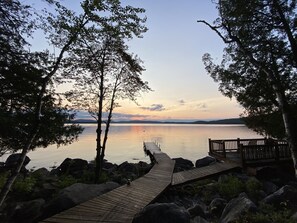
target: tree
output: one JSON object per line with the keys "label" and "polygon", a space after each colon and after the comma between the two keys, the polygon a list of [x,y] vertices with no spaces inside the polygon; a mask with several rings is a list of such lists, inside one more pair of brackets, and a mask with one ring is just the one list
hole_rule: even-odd
{"label": "tree", "polygon": [[1,190],[0,199],[0,206],[2,205],[24,162],[27,153],[37,147],[45,147],[54,143],[58,145],[71,143],[76,139],[78,135],[82,130],[78,125],[64,125],[66,121],[73,119],[73,115],[70,115],[66,109],[61,107],[61,101],[57,100],[57,96],[54,92],[52,86],[53,77],[58,69],[62,58],[69,45],[75,38],[72,36],[68,42],[62,47],[57,59],[47,51],[43,52],[30,52],[29,48],[30,46],[26,40],[36,28],[36,21],[30,12],[30,6],[22,5],[18,0],[13,1],[2,1],[0,4],[0,14],[1,20],[0,27],[1,31],[0,40],[1,51],[0,74],[0,118],[0,147],[5,149],[1,151],[1,154],[6,151],[15,152],[21,149],[21,156],[15,169],[13,170],[6,183]]}
{"label": "tree", "polygon": [[203,59],[208,72],[220,85],[220,91],[225,95],[230,97],[234,96],[245,109],[245,113],[250,117],[264,116],[279,112],[281,113],[286,134],[286,137],[289,143],[297,177],[297,125],[293,108],[296,104],[297,90],[297,78],[296,71],[297,61],[296,24],[297,18],[295,13],[296,9],[296,0],[251,0],[247,1],[241,0],[231,0],[233,1],[220,0],[217,5],[219,12],[219,18],[215,21],[214,26],[203,20],[197,21],[205,24],[217,33],[226,44],[224,56],[220,65],[214,64],[209,54],[204,55]]}
{"label": "tree", "polygon": [[[124,40],[132,37],[132,32],[138,36],[146,30],[141,24],[145,20],[139,20],[134,14],[131,7],[129,10],[124,12],[124,17],[131,17],[135,24],[131,28],[131,24],[124,29],[122,24],[113,24],[104,32],[96,32],[86,29],[81,40],[73,49],[70,59],[69,68],[65,71],[66,75],[70,75],[75,81],[74,90],[67,93],[67,98],[72,102],[72,106],[78,109],[88,109],[89,113],[97,120],[96,154],[95,181],[98,182],[102,170],[102,166],[105,155],[106,145],[113,111],[118,105],[118,100],[127,98],[135,102],[139,92],[150,91],[147,82],[142,81],[140,75],[144,69],[141,65],[141,60],[127,52],[128,48],[125,44]],[[118,17],[116,21],[121,21],[122,17]],[[107,118],[104,117],[104,112],[107,112]],[[105,131],[102,130],[105,123]]]}

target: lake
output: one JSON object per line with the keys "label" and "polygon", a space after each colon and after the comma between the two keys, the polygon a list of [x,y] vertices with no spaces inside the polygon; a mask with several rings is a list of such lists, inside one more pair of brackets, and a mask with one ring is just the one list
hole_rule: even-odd
{"label": "lake", "polygon": [[[149,158],[143,152],[143,141],[157,141],[161,146],[161,150],[166,153],[172,158],[181,157],[188,159],[194,162],[201,157],[208,155],[208,138],[217,139],[248,138],[262,138],[244,125],[212,125],[190,124],[113,124],[111,127],[106,150],[106,159],[111,162],[119,164],[125,161],[134,162],[144,161],[149,162]],[[96,140],[96,124],[81,124],[85,129],[83,133],[79,136],[79,140],[70,145],[58,147],[54,145],[44,148],[39,148],[29,153],[31,161],[28,165],[29,168],[33,167],[37,168],[42,167],[48,168],[54,165],[58,165],[66,158],[81,158],[89,161],[94,159],[96,152],[95,148]],[[1,157],[1,162],[5,161],[5,157]]]}

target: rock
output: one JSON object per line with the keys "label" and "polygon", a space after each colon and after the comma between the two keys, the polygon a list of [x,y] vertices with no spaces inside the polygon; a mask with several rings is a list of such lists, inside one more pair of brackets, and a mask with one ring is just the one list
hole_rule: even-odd
{"label": "rock", "polygon": [[66,158],[58,168],[59,169],[61,174],[69,174],[75,177],[79,177],[84,173],[82,172],[88,168],[88,163],[86,160],[80,159],[79,158],[75,159]]}
{"label": "rock", "polygon": [[42,180],[46,179],[49,175],[51,173],[45,168],[40,168],[36,170],[32,173],[34,177],[35,177]]}
{"label": "rock", "polygon": [[[8,168],[11,168],[16,166],[21,156],[21,153],[14,153],[16,154],[11,154],[7,159],[5,162],[5,166]],[[23,165],[23,167],[27,165],[30,161],[30,159],[27,155],[26,157]]]}
{"label": "rock", "polygon": [[203,166],[207,166],[216,162],[216,159],[210,156],[206,156],[208,157],[205,157],[201,159],[196,160],[195,165],[196,168],[203,167]]}
{"label": "rock", "polygon": [[258,168],[256,173],[256,177],[261,180],[268,180],[280,186],[282,186],[286,184],[290,181],[294,179],[294,175],[293,174],[289,174],[289,172],[281,169],[282,168],[270,167],[261,167],[263,168]]}
{"label": "rock", "polygon": [[178,157],[180,158],[174,158],[171,160],[175,160],[175,167],[174,172],[176,172],[188,170],[192,169],[194,166],[192,162],[192,161]]}
{"label": "rock", "polygon": [[116,171],[117,165],[115,164],[113,164],[105,160],[104,161],[102,167],[102,169],[108,172],[109,173],[114,171],[115,169]]}
{"label": "rock", "polygon": [[48,200],[52,198],[53,194],[55,194],[59,189],[59,188],[55,186],[51,183],[43,183],[40,188],[35,188],[34,191],[34,196],[37,197],[42,198],[46,200]]}
{"label": "rock", "polygon": [[297,212],[294,212],[296,213],[292,215],[291,218],[293,221],[297,221]]}
{"label": "rock", "polygon": [[135,164],[129,163],[126,161],[124,162],[118,166],[118,171],[122,172],[123,173],[131,173],[138,174],[138,172],[137,168]]}
{"label": "rock", "polygon": [[205,204],[201,202],[202,203],[199,203],[192,207],[188,209],[188,211],[191,217],[192,218],[196,216],[199,216],[204,217],[208,214],[206,214],[206,210],[207,208]]}
{"label": "rock", "polygon": [[118,187],[120,185],[119,184],[112,182],[108,182],[104,184],[88,184],[76,183],[60,191],[58,195],[46,205],[44,213],[43,218],[46,218],[64,210],[68,209],[76,205],[91,199],[94,197],[98,196],[114,189]]}
{"label": "rock", "polygon": [[173,203],[154,203],[156,204],[151,204],[147,206],[139,213],[134,217],[133,223],[190,223],[190,216],[186,209],[182,207],[180,207]]}
{"label": "rock", "polygon": [[273,193],[277,191],[278,189],[278,187],[273,183],[269,181],[264,181],[263,184],[263,189],[266,194],[268,194],[268,195]]}
{"label": "rock", "polygon": [[242,215],[247,212],[253,212],[257,211],[257,208],[255,204],[249,199],[245,193],[243,193],[238,196],[238,197],[233,199],[228,203],[224,209],[221,217],[220,220],[221,223],[229,223],[234,222],[239,219],[240,219],[241,215]]}
{"label": "rock", "polygon": [[39,216],[41,215],[43,206],[45,204],[45,200],[43,199],[42,199],[31,200],[33,201],[22,202],[17,204],[14,214],[12,217],[13,221],[16,222],[31,222]]}
{"label": "rock", "polygon": [[194,223],[210,223],[208,221],[203,218],[199,216],[197,216],[192,220],[189,222]]}
{"label": "rock", "polygon": [[139,161],[137,165],[138,168],[140,173],[145,174],[149,172],[152,167],[152,165],[142,161]]}
{"label": "rock", "polygon": [[221,216],[222,213],[227,203],[227,201],[225,199],[221,198],[216,198],[212,200],[208,208],[209,208],[209,210],[210,214],[214,215],[218,217]]}
{"label": "rock", "polygon": [[277,206],[279,206],[284,202],[288,205],[296,206],[297,194],[297,188],[296,188],[292,186],[286,185],[284,186],[272,194],[263,199],[262,202],[267,204],[271,204]]}

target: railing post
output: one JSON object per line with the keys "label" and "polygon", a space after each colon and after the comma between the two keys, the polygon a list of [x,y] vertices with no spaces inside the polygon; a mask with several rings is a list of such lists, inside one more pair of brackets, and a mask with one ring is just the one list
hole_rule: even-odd
{"label": "railing post", "polygon": [[225,146],[225,142],[226,141],[222,140],[223,148],[223,157],[226,158],[226,151]]}
{"label": "railing post", "polygon": [[240,151],[240,138],[237,138],[237,151]]}
{"label": "railing post", "polygon": [[245,155],[244,151],[243,144],[239,144],[239,146],[241,158],[242,167],[244,168],[245,166]]}
{"label": "railing post", "polygon": [[279,162],[280,158],[278,142],[276,142],[274,146],[275,146],[275,158],[276,162]]}

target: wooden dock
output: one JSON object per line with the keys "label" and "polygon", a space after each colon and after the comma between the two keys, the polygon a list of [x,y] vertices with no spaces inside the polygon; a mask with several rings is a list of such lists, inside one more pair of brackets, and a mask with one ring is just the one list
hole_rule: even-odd
{"label": "wooden dock", "polygon": [[208,178],[216,176],[216,175],[240,168],[240,165],[239,165],[235,163],[221,163],[217,162],[217,163],[207,166],[194,169],[186,171],[179,172],[173,174],[172,183],[173,186],[181,184],[188,183],[194,181],[202,180]]}
{"label": "wooden dock", "polygon": [[244,168],[249,167],[255,167],[269,165],[278,165],[282,163],[287,163],[292,161],[291,157],[291,153],[287,142],[283,140],[276,140],[264,138],[254,139],[223,139],[215,140],[209,139],[209,154],[214,157],[220,160],[230,161],[235,162],[239,164]]}
{"label": "wooden dock", "polygon": [[113,223],[132,222],[134,215],[140,211],[159,196],[171,183],[175,161],[171,160],[167,154],[161,152],[160,148],[155,143],[144,143],[146,151],[152,155],[157,162],[153,167],[148,174],[134,181],[132,181],[130,185],[124,185],[100,196],[83,203],[60,213],[42,221],[44,223],[79,223],[83,222],[92,223],[98,222]]}
{"label": "wooden dock", "polygon": [[115,223],[132,222],[135,215],[145,207],[152,202],[170,185],[176,185],[203,179],[237,168],[238,165],[231,163],[220,163],[187,171],[177,173],[173,173],[175,162],[166,154],[161,151],[159,146],[151,142],[144,142],[144,149],[154,163],[154,165],[148,174],[130,183],[130,185],[124,185],[109,192],[57,214],[49,218],[42,221],[44,223],[79,223],[83,222],[90,223],[100,222],[107,223]]}

